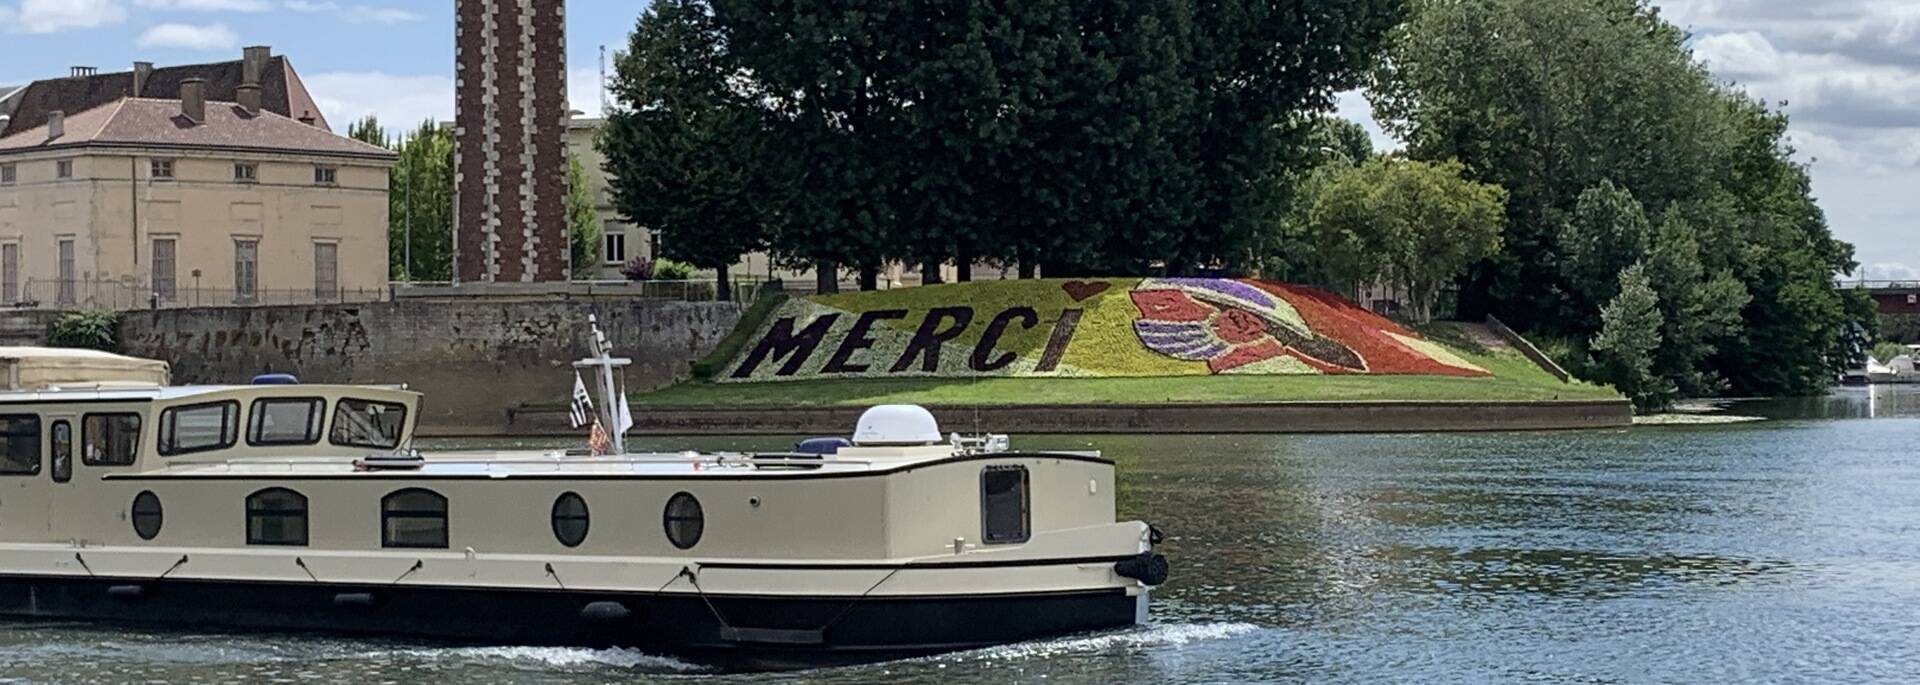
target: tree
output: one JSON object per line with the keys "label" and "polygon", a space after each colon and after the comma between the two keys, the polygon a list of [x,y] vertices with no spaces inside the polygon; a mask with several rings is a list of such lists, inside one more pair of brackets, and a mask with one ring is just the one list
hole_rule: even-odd
{"label": "tree", "polygon": [[1741,312],[1752,299],[1743,285],[1729,270],[1707,275],[1702,264],[1696,232],[1688,221],[1671,214],[1660,226],[1646,261],[1647,276],[1660,301],[1663,343],[1654,356],[1654,374],[1673,383],[1681,394],[1689,396],[1711,395],[1723,389],[1716,373],[1704,364],[1722,341],[1734,339],[1742,330]]}
{"label": "tree", "polygon": [[1562,265],[1562,278],[1569,288],[1569,309],[1566,315],[1576,322],[1596,315],[1600,304],[1615,296],[1617,279],[1624,268],[1645,258],[1652,236],[1650,225],[1641,205],[1631,193],[1603,178],[1599,183],[1579,194],[1574,210],[1559,232],[1560,257]]}
{"label": "tree", "polygon": [[348,129],[348,137],[363,142],[385,148],[391,148],[390,141],[375,115],[370,114],[362,119],[351,123]]}
{"label": "tree", "polygon": [[413,281],[450,281],[453,276],[454,139],[451,132],[428,119],[396,142],[398,158],[390,174],[389,262],[391,278]]}
{"label": "tree", "polygon": [[602,233],[593,190],[586,176],[585,170],[577,157],[570,153],[566,157],[568,166],[567,179],[568,190],[565,202],[569,238],[571,275],[575,280],[591,280],[596,278],[601,266]]}
{"label": "tree", "polygon": [[765,118],[755,104],[764,100],[729,54],[724,37],[704,0],[656,0],[641,17],[626,52],[618,56],[612,89],[619,102],[598,144],[606,157],[616,208],[631,222],[658,231],[661,255],[716,272],[719,299],[732,299],[728,271],[743,255],[766,245],[769,226],[794,209],[785,187],[792,182],[792,166],[774,150]]}
{"label": "tree", "polygon": [[1383,282],[1397,286],[1406,298],[1412,318],[1423,320],[1429,317],[1436,297],[1468,266],[1499,251],[1506,192],[1496,186],[1464,180],[1462,166],[1454,162],[1431,163],[1375,157],[1355,167],[1333,167],[1314,191],[1307,219],[1321,262],[1322,273],[1340,277],[1345,284]]}
{"label": "tree", "polygon": [[1314,117],[1306,141],[1306,155],[1311,158],[1326,159],[1336,158],[1348,164],[1361,164],[1371,158],[1374,152],[1370,135],[1361,124],[1338,116],[1323,115]]}
{"label": "tree", "polygon": [[1666,381],[1652,374],[1653,353],[1661,344],[1661,319],[1657,296],[1650,284],[1643,265],[1636,263],[1619,273],[1619,292],[1601,311],[1602,327],[1591,343],[1601,380],[1612,385],[1631,399],[1637,408],[1645,411],[1664,407],[1670,400],[1672,392]]}

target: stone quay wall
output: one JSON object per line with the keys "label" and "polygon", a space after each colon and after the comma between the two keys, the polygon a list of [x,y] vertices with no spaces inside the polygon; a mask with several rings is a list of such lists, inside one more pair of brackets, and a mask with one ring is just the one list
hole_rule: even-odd
{"label": "stone quay wall", "polygon": [[741,303],[608,299],[517,301],[406,300],[358,305],[210,308],[127,312],[120,319],[121,352],[170,362],[175,383],[244,383],[261,373],[290,373],[309,383],[402,384],[425,393],[419,427],[422,435],[500,435],[512,433],[516,416],[533,406],[564,406],[572,387],[571,362],[587,354],[588,315],[596,315],[615,346],[615,354],[634,360],[624,375],[630,391],[658,389],[688,376],[691,363],[705,356],[734,327],[745,308]]}

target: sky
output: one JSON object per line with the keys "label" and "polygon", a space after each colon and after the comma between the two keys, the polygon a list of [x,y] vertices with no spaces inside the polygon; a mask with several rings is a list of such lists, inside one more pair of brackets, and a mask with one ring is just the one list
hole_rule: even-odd
{"label": "sky", "polygon": [[[1920,279],[1920,0],[1654,0],[1664,16],[1692,33],[1691,48],[1714,74],[1770,102],[1785,102],[1799,159],[1810,164],[1815,194],[1837,236],[1853,243],[1867,279]],[[390,128],[407,128],[427,118],[450,120],[453,106],[452,1],[439,0],[0,0],[0,86],[64,75],[71,66],[94,66],[104,72],[126,70],[134,60],[166,65],[238,59],[241,46],[264,44],[291,59],[331,121],[338,126],[373,112]],[[610,54],[622,48],[645,0],[571,0],[568,4],[569,93],[573,108],[592,114],[600,113],[599,61],[602,45]],[[1379,132],[1361,93],[1345,93],[1338,100],[1339,113],[1367,124],[1382,149],[1399,147]]]}

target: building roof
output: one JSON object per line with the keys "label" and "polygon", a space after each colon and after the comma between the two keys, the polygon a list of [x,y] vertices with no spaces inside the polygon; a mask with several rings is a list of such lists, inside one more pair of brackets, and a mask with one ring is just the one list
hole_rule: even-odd
{"label": "building roof", "polygon": [[339,135],[265,110],[253,115],[236,103],[208,101],[205,106],[206,122],[195,122],[183,115],[180,101],[144,98],[124,98],[64,117],[64,134],[52,139],[46,122],[0,139],[0,156],[33,151],[79,147],[122,147],[231,150],[276,153],[297,153],[384,160],[394,159],[397,155],[390,150]]}
{"label": "building roof", "polygon": [[[11,121],[0,132],[0,137],[9,136],[30,127],[44,124],[48,113],[59,110],[70,114],[86,110],[133,95],[134,71],[128,71],[40,80],[25,86],[17,96]],[[162,98],[179,98],[181,83],[191,78],[205,79],[207,100],[234,101],[244,77],[245,60],[153,68],[141,92],[141,97]],[[322,130],[330,130],[324,116],[285,56],[268,57],[260,79],[262,108],[293,119],[311,115]]]}

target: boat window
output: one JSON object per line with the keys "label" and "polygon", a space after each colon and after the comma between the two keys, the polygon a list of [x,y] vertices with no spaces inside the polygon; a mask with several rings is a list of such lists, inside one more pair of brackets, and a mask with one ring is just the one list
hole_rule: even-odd
{"label": "boat window", "polygon": [[1027,468],[1016,465],[987,466],[981,474],[982,538],[986,544],[1005,544],[1025,542],[1030,539],[1030,506]]}
{"label": "boat window", "polygon": [[196,452],[230,448],[236,443],[238,434],[239,403],[235,401],[176,406],[166,409],[161,413],[159,433],[159,453],[165,457]]}
{"label": "boat window", "polygon": [[143,491],[133,500],[130,519],[136,533],[144,540],[152,540],[159,534],[163,521],[163,509],[159,499],[152,491]]}
{"label": "boat window", "polygon": [[133,413],[113,413],[109,414],[86,414],[82,421],[82,463],[91,466],[128,466],[134,464],[138,449],[141,415]]}
{"label": "boat window", "polygon": [[303,546],[308,545],[308,500],[305,496],[295,491],[283,488],[270,488],[250,494],[246,500],[247,532],[247,545],[262,545]]}
{"label": "boat window", "polygon": [[666,535],[671,543],[676,547],[683,550],[690,549],[700,541],[704,530],[704,515],[701,503],[692,495],[685,492],[678,492],[670,498],[664,510],[663,523]]}
{"label": "boat window", "polygon": [[41,468],[40,417],[33,414],[0,415],[0,475],[34,475],[39,473]]}
{"label": "boat window", "polygon": [[406,415],[406,406],[401,404],[349,398],[344,398],[338,401],[329,441],[336,445],[382,449],[391,449],[399,446]]}
{"label": "boat window", "polygon": [[65,483],[70,481],[72,473],[73,439],[70,422],[65,420],[53,422],[51,429],[52,478],[55,483]]}
{"label": "boat window", "polygon": [[255,400],[250,407],[248,441],[249,445],[311,445],[319,441],[324,414],[325,400],[317,398],[280,398]]}
{"label": "boat window", "polygon": [[432,491],[414,488],[393,492],[382,499],[382,546],[390,548],[448,548],[448,507],[446,498]]}
{"label": "boat window", "polygon": [[581,544],[587,536],[590,525],[590,518],[587,504],[581,496],[571,491],[559,496],[553,504],[551,512],[551,524],[556,539],[567,547],[575,547]]}

